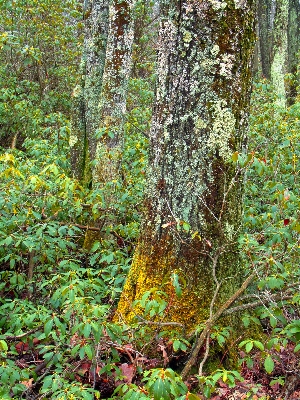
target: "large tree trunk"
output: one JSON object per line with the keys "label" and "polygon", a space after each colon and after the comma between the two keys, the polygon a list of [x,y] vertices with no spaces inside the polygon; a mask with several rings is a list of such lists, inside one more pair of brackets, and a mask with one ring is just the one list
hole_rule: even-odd
{"label": "large tree trunk", "polygon": [[[254,16],[254,0],[240,1],[191,0],[179,1],[161,1],[161,19],[158,47],[157,88],[151,134],[151,150],[146,199],[147,213],[139,243],[136,249],[133,262],[118,306],[117,315],[128,321],[141,312],[140,308],[132,309],[132,302],[151,289],[161,289],[169,295],[170,303],[164,316],[165,320],[184,323],[189,331],[208,317],[211,300],[216,290],[220,285],[215,307],[236,289],[243,275],[237,244],[237,236],[241,223],[242,177],[231,159],[232,153],[240,150],[245,139],[251,83],[251,59],[255,37]],[[173,283],[176,279],[177,274],[184,290],[180,299],[175,296]]]}

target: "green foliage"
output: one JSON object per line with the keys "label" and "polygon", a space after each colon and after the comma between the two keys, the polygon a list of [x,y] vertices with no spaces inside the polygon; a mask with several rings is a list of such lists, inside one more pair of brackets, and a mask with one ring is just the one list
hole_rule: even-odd
{"label": "green foliage", "polygon": [[214,391],[216,387],[218,382],[220,379],[225,383],[231,388],[235,387],[236,381],[243,381],[242,377],[238,371],[232,371],[223,369],[219,369],[215,371],[210,375],[204,376],[199,377],[199,381],[202,386],[202,388],[203,392],[206,397],[206,398],[210,398],[211,395]]}
{"label": "green foliage", "polygon": [[141,400],[139,399],[169,400],[173,399],[180,400],[188,399],[193,400],[199,399],[198,397],[189,393],[187,387],[182,381],[179,375],[177,375],[172,369],[168,368],[166,369],[155,369],[145,372],[143,380],[144,384],[143,388],[139,388],[135,385],[122,385],[116,389],[116,393],[122,396],[123,399],[134,399]]}
{"label": "green foliage", "polygon": [[[68,0],[64,2],[57,0],[52,1],[46,0],[41,2],[35,0],[27,1],[17,0],[15,1],[5,1],[0,3],[0,23],[1,27],[0,42],[0,105],[0,143],[6,147],[16,141],[18,148],[26,137],[36,137],[42,133],[47,137],[47,133],[44,128],[48,118],[54,118],[61,113],[69,114],[71,105],[70,96],[76,77],[76,66],[80,54],[81,16],[80,10],[76,0]],[[48,125],[49,131],[52,126]]]}
{"label": "green foliage", "polygon": [[[147,322],[160,321],[172,303],[166,294],[157,288],[147,292],[133,305],[142,313],[132,327],[112,322],[112,314],[129,268],[140,227],[148,153],[148,142],[152,109],[155,56],[152,43],[156,39],[155,18],[152,1],[137,1],[135,9],[136,35],[133,56],[133,73],[129,83],[128,107],[120,177],[98,187],[85,188],[71,176],[69,157],[70,114],[73,88],[77,78],[77,66],[80,55],[82,37],[81,6],[74,0],[0,2],[0,26],[0,142],[2,146],[0,160],[0,353],[1,399],[20,398],[25,391],[29,392],[32,379],[36,384],[34,392],[51,399],[93,399],[102,396],[96,386],[112,377],[122,381],[110,398],[137,399],[198,399],[172,369],[147,367],[147,359],[142,352],[158,341],[161,345],[165,366],[171,353],[179,357],[191,347],[184,333],[169,329],[152,331]],[[300,102],[282,110],[276,105],[271,87],[264,82],[256,84],[253,98],[248,150],[244,154],[234,153],[232,159],[236,166],[246,170],[244,232],[239,241],[245,260],[251,269],[262,267],[246,298],[259,299],[263,305],[243,317],[244,326],[251,329],[253,323],[265,326],[266,338],[244,338],[238,347],[246,353],[243,359],[250,368],[254,365],[253,355],[259,353],[259,364],[275,383],[283,384],[283,377],[275,376],[276,358],[275,352],[292,344],[296,357],[300,349],[299,296],[299,216]],[[242,377],[240,372],[220,368],[198,378],[204,394],[208,399],[221,381],[231,389]],[[232,330],[217,324],[210,332],[211,341],[224,348]],[[137,367],[135,376],[129,374],[121,380],[119,370],[125,358]],[[91,222],[95,224],[97,236],[92,242],[90,252],[82,247]],[[180,297],[186,282],[175,271],[171,278],[176,296]],[[177,230],[199,237],[185,221],[177,220]],[[107,193],[114,193],[114,204],[106,204]],[[35,370],[42,362],[44,366],[42,371]]]}

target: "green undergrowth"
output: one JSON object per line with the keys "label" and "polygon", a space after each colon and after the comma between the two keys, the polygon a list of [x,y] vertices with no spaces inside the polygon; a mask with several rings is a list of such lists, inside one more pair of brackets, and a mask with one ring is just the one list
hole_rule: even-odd
{"label": "green undergrowth", "polygon": [[[298,374],[300,333],[299,304],[299,244],[300,222],[299,177],[300,101],[287,108],[279,108],[271,86],[265,82],[256,83],[253,96],[248,147],[243,153],[233,155],[233,162],[246,172],[243,233],[240,237],[240,248],[249,271],[257,270],[257,276],[243,297],[232,306],[244,308],[241,317],[247,334],[232,345],[232,329],[217,322],[210,332],[210,351],[201,376],[196,368],[193,380],[184,383],[179,375],[192,349],[193,340],[201,334],[203,326],[199,326],[193,337],[187,337],[182,326],[166,327],[158,322],[173,304],[162,288],[147,292],[139,302],[140,314],[132,325],[113,321],[114,312],[133,257],[143,213],[143,197],[147,167],[149,131],[153,97],[153,55],[147,43],[154,38],[150,28],[139,36],[140,53],[134,48],[134,76],[130,81],[121,177],[100,187],[87,188],[71,177],[69,154],[70,115],[72,86],[75,81],[82,32],[81,11],[77,3],[67,2],[64,7],[58,2],[17,2],[2,3],[0,46],[0,118],[0,286],[0,399],[92,399],[96,398],[148,399],[199,399],[200,394],[208,398],[218,389],[220,381],[229,391],[245,377],[253,376],[258,380],[263,375],[266,385],[283,385],[288,375],[282,366],[289,355]],[[223,367],[230,341],[238,361],[236,369],[228,370]],[[98,235],[89,252],[83,249],[85,234],[92,228]],[[137,20],[150,23],[143,2],[137,2]],[[180,296],[183,278],[174,274],[172,281],[175,295]],[[114,204],[104,203],[108,191],[114,192]],[[250,332],[253,323],[263,333],[260,338]],[[258,386],[252,385],[247,398],[257,394]],[[57,22],[55,32],[50,29],[52,20]],[[206,355],[204,347],[196,363]],[[66,6],[74,11],[66,14]],[[219,360],[212,360],[215,354],[219,355]],[[13,68],[7,69],[13,60]],[[190,227],[181,226],[188,232]]]}

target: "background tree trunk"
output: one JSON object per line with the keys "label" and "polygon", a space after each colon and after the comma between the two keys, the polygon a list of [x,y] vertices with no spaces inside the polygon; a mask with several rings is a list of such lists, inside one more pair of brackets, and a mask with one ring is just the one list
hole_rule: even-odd
{"label": "background tree trunk", "polygon": [[[136,0],[123,1],[114,0],[110,6],[109,34],[106,52],[106,59],[104,71],[100,103],[98,109],[100,121],[98,128],[99,136],[97,142],[96,159],[93,177],[93,183],[105,183],[117,178],[120,173],[120,169],[121,156],[124,139],[124,128],[128,83],[131,69],[132,49],[134,34],[134,29],[133,8]],[[110,196],[106,201],[110,202]]]}
{"label": "background tree trunk", "polygon": [[286,101],[285,75],[288,71],[288,26],[289,4],[289,0],[276,0],[275,2],[276,6],[274,23],[273,34],[273,44],[271,64],[271,80],[277,94],[278,99],[277,101],[278,105],[285,106]]}
{"label": "background tree trunk", "polygon": [[272,42],[272,37],[274,21],[275,8],[275,4],[274,0],[261,0],[257,2],[257,10],[258,32],[259,54],[260,54],[261,70],[263,77],[269,80],[271,79],[271,64]]}
{"label": "background tree trunk", "polygon": [[99,104],[102,86],[102,81],[106,57],[106,51],[109,23],[109,0],[86,0],[84,6],[85,34],[84,38],[83,53],[80,69],[81,69],[81,81],[78,86],[74,89],[74,110],[72,124],[72,133],[70,138],[71,154],[71,162],[73,173],[75,177],[88,183],[91,181],[91,168],[90,163],[95,157],[97,142],[96,132],[100,124],[100,119]]}
{"label": "background tree trunk", "polygon": [[288,35],[288,65],[289,67],[288,72],[292,74],[292,79],[288,81],[286,85],[287,91],[287,96],[288,104],[294,104],[295,100],[298,93],[297,89],[299,85],[298,67],[299,63],[300,38],[300,5],[299,0],[290,0],[289,6]]}
{"label": "background tree trunk", "polygon": [[[234,292],[242,277],[242,267],[237,246],[237,236],[241,222],[242,177],[231,160],[232,152],[240,150],[245,139],[251,83],[251,61],[255,36],[254,20],[255,12],[255,1],[172,1],[161,1],[161,20],[158,47],[157,88],[151,134],[150,163],[146,198],[147,214],[139,243],[135,252],[133,263],[120,300],[117,312],[123,319],[130,320],[142,310],[132,308],[132,301],[141,298],[145,291],[157,288],[168,292],[170,303],[163,319],[184,323],[189,330],[208,317],[211,300],[218,286],[217,305]],[[174,285],[178,276],[184,292],[179,300],[174,294]]]}
{"label": "background tree trunk", "polygon": [[[285,106],[286,100],[289,104],[293,103],[297,94],[297,87],[299,84],[297,73],[299,58],[297,55],[300,47],[300,5],[298,0],[259,0],[257,8],[258,22],[259,55],[261,66],[261,72],[263,76],[272,82],[278,95],[278,103]],[[285,79],[285,74],[290,74],[289,78]]]}

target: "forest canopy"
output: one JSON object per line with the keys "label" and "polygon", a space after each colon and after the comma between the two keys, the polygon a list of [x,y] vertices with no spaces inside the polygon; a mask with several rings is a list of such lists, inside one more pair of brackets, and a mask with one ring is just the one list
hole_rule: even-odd
{"label": "forest canopy", "polygon": [[50,0],[6,0],[0,4],[0,399],[147,399],[152,400],[191,399],[296,399],[300,398],[299,372],[300,330],[299,266],[300,200],[299,194],[300,120],[299,71],[300,6],[298,1],[268,0],[205,0],[201,1],[183,0]]}

